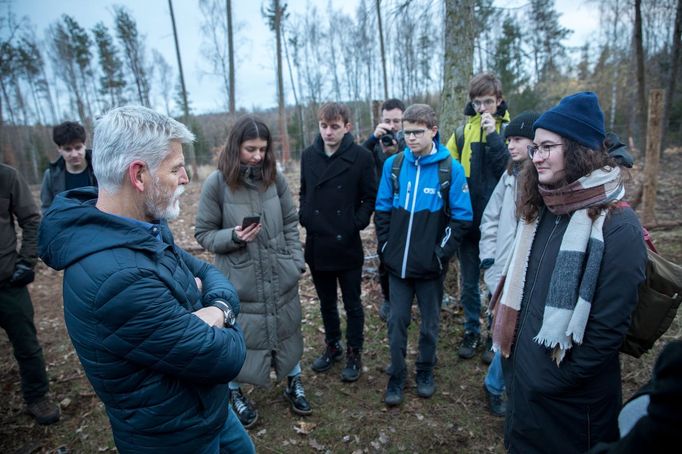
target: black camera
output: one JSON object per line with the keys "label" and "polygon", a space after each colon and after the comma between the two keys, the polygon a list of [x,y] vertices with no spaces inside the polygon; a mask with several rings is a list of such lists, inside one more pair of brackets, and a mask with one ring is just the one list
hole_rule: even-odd
{"label": "black camera", "polygon": [[394,135],[390,132],[383,134],[380,139],[382,144],[387,147],[389,146],[393,146],[393,141],[396,140]]}

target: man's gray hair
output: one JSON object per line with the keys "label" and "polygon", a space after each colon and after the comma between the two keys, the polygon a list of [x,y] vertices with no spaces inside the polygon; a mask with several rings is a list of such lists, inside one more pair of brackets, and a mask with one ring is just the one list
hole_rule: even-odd
{"label": "man's gray hair", "polygon": [[192,143],[195,135],[185,126],[176,120],[145,107],[136,105],[129,105],[111,109],[96,121],[93,140],[92,165],[100,188],[110,192],[118,192],[122,185],[130,164],[136,160],[144,161],[149,167],[153,173],[170,152],[171,141],[178,141],[182,143]]}

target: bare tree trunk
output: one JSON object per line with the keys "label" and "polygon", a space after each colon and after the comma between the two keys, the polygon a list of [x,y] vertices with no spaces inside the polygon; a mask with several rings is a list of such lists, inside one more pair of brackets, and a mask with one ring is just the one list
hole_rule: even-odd
{"label": "bare tree trunk", "polygon": [[444,45],[444,72],[440,111],[440,127],[442,140],[447,140],[451,133],[464,119],[463,114],[463,108],[467,99],[467,87],[472,74],[474,50],[474,39],[476,35],[474,28],[474,14],[475,0],[445,0]]}
{"label": "bare tree trunk", "polygon": [[638,115],[640,133],[643,140],[646,136],[646,117],[647,113],[646,92],[646,87],[644,63],[644,57],[642,27],[641,0],[634,0],[635,10],[634,39],[636,66],[637,88],[637,96],[639,116]]}
{"label": "bare tree trunk", "polygon": [[[176,25],[173,9],[172,0],[168,0],[169,7],[177,58],[178,62],[179,72],[181,87],[181,91],[183,106],[184,123],[189,127],[189,122],[190,118],[188,101],[181,59],[181,55],[178,40]],[[189,159],[193,177],[198,176],[196,158],[193,145],[192,144],[188,144]]]}
{"label": "bare tree trunk", "polygon": [[655,212],[656,194],[661,142],[661,135],[663,119],[662,116],[665,94],[665,90],[655,89],[650,91],[650,108],[648,114],[649,127],[646,142],[646,158],[644,171],[645,177],[643,188],[643,223],[646,227],[655,223]]}
{"label": "bare tree trunk", "polygon": [[234,43],[233,31],[232,16],[231,0],[226,0],[227,24],[228,43],[229,77],[229,112],[233,117],[236,113],[235,82]]}
{"label": "bare tree trunk", "polygon": [[290,56],[288,50],[287,42],[284,38],[284,47],[290,81],[295,102],[297,115],[300,127],[300,132],[299,137],[300,143],[298,148],[302,150],[306,148],[305,133],[305,126],[303,118],[303,111],[297,94],[296,85],[293,74]]}
{"label": "bare tree trunk", "polygon": [[383,26],[381,16],[381,0],[376,0],[376,9],[380,43],[380,49],[382,65],[383,74],[384,92],[384,99],[388,99],[388,87],[387,68],[385,50],[383,34]]}
{"label": "bare tree trunk", "polygon": [[675,93],[680,61],[680,51],[682,35],[682,0],[678,0],[675,21],[672,43],[672,49],[671,66],[663,115],[662,133],[663,145],[660,149],[662,154],[668,144],[667,133],[672,103]]}
{"label": "bare tree trunk", "polygon": [[290,158],[290,151],[287,127],[286,108],[284,95],[283,78],[282,49],[282,22],[284,9],[280,4],[280,0],[274,0],[275,14],[274,22],[276,39],[277,77],[278,113],[278,123],[280,131],[282,151],[282,162],[286,168]]}

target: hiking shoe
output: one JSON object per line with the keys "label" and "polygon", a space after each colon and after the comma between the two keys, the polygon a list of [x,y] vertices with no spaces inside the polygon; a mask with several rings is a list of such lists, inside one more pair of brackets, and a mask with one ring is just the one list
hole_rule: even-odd
{"label": "hiking shoe", "polygon": [[37,400],[37,401],[27,404],[26,409],[27,413],[33,417],[39,425],[49,425],[57,422],[60,418],[60,410],[57,404],[55,404],[48,396],[44,396]]}
{"label": "hiking shoe", "polygon": [[349,347],[348,346],[346,356],[346,364],[345,368],[341,371],[341,380],[345,382],[353,382],[357,380],[360,376],[362,369],[361,354],[361,350]]}
{"label": "hiking shoe", "polygon": [[480,343],[480,335],[473,332],[467,331],[464,335],[460,345],[458,353],[459,357],[465,359],[469,359],[473,357]]}
{"label": "hiking shoe", "polygon": [[490,392],[484,384],[483,387],[486,398],[488,410],[495,416],[504,417],[506,412],[506,403],[502,395],[496,395]]}
{"label": "hiking shoe", "polygon": [[380,319],[384,322],[387,322],[389,318],[390,314],[390,304],[389,300],[384,300],[379,310],[379,315]]}
{"label": "hiking shoe", "polygon": [[304,388],[299,374],[293,377],[288,377],[288,386],[284,391],[284,395],[290,403],[292,411],[300,415],[308,415],[312,413],[312,410],[305,396]]}
{"label": "hiking shoe", "polygon": [[243,394],[240,388],[234,390],[230,390],[230,403],[232,406],[234,411],[238,417],[244,428],[248,429],[254,426],[254,425],[258,419],[258,413],[248,400]]}
{"label": "hiking shoe", "polygon": [[494,353],[492,349],[492,337],[490,336],[486,336],[486,339],[484,345],[484,350],[482,354],[481,359],[484,364],[488,365],[492,362],[494,355]]}
{"label": "hiking shoe", "polygon": [[429,398],[434,394],[435,390],[435,385],[433,372],[429,370],[418,370],[416,374],[416,390],[418,397]]}
{"label": "hiking shoe", "polygon": [[326,371],[331,368],[332,364],[336,361],[342,356],[343,352],[342,346],[339,341],[335,341],[327,344],[325,350],[320,357],[319,357],[312,363],[311,369],[316,372],[322,372]]}
{"label": "hiking shoe", "polygon": [[389,406],[396,406],[400,405],[403,401],[404,377],[396,376],[392,375],[389,379],[386,391],[384,395],[384,403]]}

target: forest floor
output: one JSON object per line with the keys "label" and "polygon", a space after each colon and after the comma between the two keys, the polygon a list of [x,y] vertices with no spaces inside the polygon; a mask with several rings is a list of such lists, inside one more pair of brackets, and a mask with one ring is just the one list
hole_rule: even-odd
{"label": "forest floor", "polygon": [[[387,379],[383,369],[389,360],[385,325],[376,315],[382,299],[376,276],[374,232],[371,225],[363,233],[366,256],[362,293],[366,316],[363,375],[357,382],[350,384],[340,382],[341,362],[326,373],[316,375],[309,368],[324,342],[317,299],[309,273],[304,274],[300,284],[305,349],[302,361],[304,384],[314,413],[307,417],[294,416],[282,394],[284,383],[278,383],[269,389],[245,388],[261,414],[258,423],[250,432],[258,451],[263,453],[338,452],[364,453],[379,452],[459,452],[464,453],[503,452],[503,420],[487,413],[482,383],[486,370],[479,357],[462,361],[456,354],[462,331],[463,312],[456,302],[443,308],[439,347],[439,362],[435,372],[437,391],[430,400],[415,396],[413,370],[409,373],[404,404],[397,408],[387,408],[382,402]],[[0,453],[92,453],[116,451],[105,411],[86,378],[65,329],[62,304],[62,274],[39,263],[35,282],[30,287],[39,337],[45,354],[52,394],[61,407],[62,417],[59,423],[45,427],[37,425],[23,410],[18,371],[6,333],[0,329]],[[657,222],[669,222],[682,220],[682,148],[664,153],[658,185]],[[682,338],[682,322],[678,316],[670,329],[651,351],[638,359],[622,355],[624,399],[649,379],[652,363],[666,341]],[[201,187],[198,181],[190,184],[182,203],[182,215],[171,224],[178,244],[209,262],[212,256],[200,248],[193,238],[194,219]],[[682,226],[652,230],[653,238],[661,254],[682,264]],[[408,352],[408,365],[414,363],[418,328],[416,322],[411,325]],[[446,291],[456,301],[456,266],[451,266]],[[293,194],[298,192],[298,174],[294,170],[289,176]]]}

